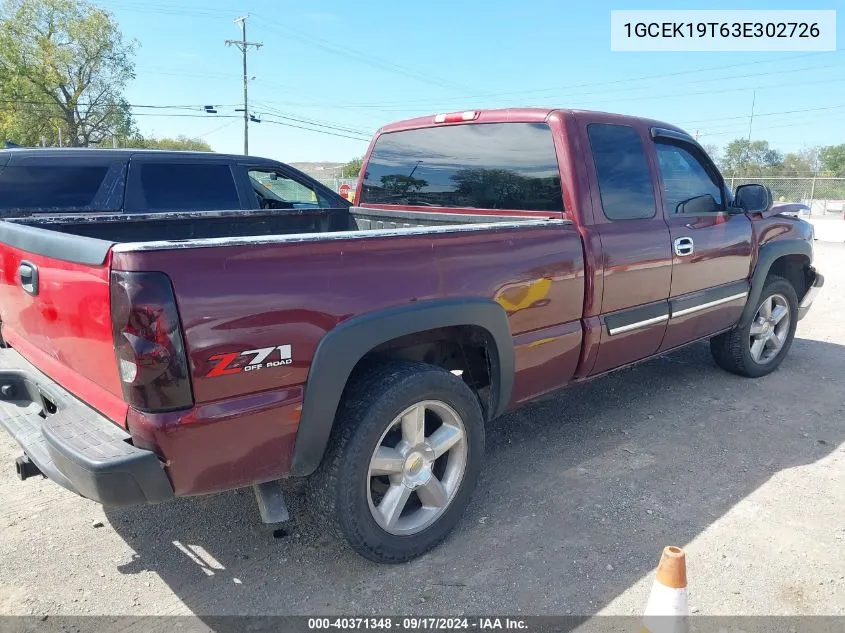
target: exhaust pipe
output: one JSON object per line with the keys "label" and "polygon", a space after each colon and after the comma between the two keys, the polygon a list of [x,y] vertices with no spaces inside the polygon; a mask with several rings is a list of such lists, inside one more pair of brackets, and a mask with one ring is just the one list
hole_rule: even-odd
{"label": "exhaust pipe", "polygon": [[20,480],[25,480],[32,477],[43,474],[35,463],[34,464],[26,454],[16,459],[15,464],[16,473]]}

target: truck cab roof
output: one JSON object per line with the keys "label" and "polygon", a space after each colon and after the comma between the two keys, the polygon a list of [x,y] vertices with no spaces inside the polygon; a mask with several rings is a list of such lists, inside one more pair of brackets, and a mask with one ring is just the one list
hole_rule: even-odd
{"label": "truck cab roof", "polygon": [[[484,109],[462,111],[445,114],[435,114],[403,120],[389,124],[381,128],[379,132],[384,133],[432,126],[436,124],[463,123],[501,123],[510,122],[543,123],[548,121],[549,117],[555,114],[568,115],[588,114],[592,116],[600,115],[604,123],[615,123],[629,125],[644,125],[671,130],[687,135],[686,131],[676,126],[657,120],[635,116],[580,109],[526,107],[522,108]],[[444,116],[469,114],[473,117],[462,121],[439,121],[435,119]]]}

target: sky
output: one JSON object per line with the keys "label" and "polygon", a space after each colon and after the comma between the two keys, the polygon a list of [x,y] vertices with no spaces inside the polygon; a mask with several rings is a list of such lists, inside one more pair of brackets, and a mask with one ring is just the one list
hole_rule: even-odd
{"label": "sky", "polygon": [[[839,2],[767,0],[741,3],[710,0],[706,3],[538,0],[434,0],[410,2],[371,0],[364,2],[265,0],[92,0],[115,15],[126,38],[137,40],[136,75],[126,93],[144,135],[203,137],[217,152],[243,152],[243,123],[235,109],[243,106],[242,61],[240,50],[223,42],[241,36],[235,17],[248,14],[247,39],[264,45],[249,50],[249,111],[262,121],[250,125],[250,154],[285,161],[346,161],[363,154],[374,131],[388,122],[432,113],[515,106],[573,107],[645,116],[673,123],[699,136],[701,144],[724,146],[736,137],[747,137],[753,101],[752,140],[765,140],[784,153],[811,146],[845,143],[845,13],[837,23],[837,52],[782,52],[610,52],[610,9],[706,8],[711,9],[834,9]],[[216,105],[218,115],[204,114],[203,105]]]}

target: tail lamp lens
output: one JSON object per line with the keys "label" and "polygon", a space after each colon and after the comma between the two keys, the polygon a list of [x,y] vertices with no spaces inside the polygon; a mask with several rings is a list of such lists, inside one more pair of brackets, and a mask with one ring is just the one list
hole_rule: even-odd
{"label": "tail lamp lens", "polygon": [[173,291],[169,278],[161,272],[134,272],[112,271],[111,276],[111,311],[115,353],[124,397],[128,404],[142,411],[166,411],[191,407],[193,402],[187,359]]}

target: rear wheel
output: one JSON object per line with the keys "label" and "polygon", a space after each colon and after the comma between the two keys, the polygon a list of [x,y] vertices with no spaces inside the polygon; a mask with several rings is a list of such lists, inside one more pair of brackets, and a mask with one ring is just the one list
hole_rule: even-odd
{"label": "rear wheel", "polygon": [[476,396],[461,379],[438,367],[415,362],[389,362],[362,373],[347,387],[328,452],[312,483],[319,512],[334,532],[345,539],[356,552],[378,562],[399,563],[421,555],[442,541],[459,520],[468,504],[480,471],[484,447],[483,415]]}
{"label": "rear wheel", "polygon": [[727,371],[749,377],[759,377],[769,374],[777,368],[786,356],[793,340],[797,323],[798,298],[793,287],[786,279],[772,275],[766,281],[754,318],[746,325],[714,337],[710,341],[711,351],[717,364]]}

